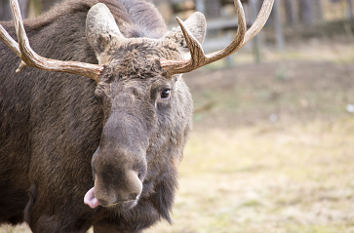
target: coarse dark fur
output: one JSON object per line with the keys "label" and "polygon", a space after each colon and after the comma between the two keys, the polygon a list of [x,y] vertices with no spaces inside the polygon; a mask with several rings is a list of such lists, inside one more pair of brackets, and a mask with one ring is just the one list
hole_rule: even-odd
{"label": "coarse dark fur", "polygon": [[[143,229],[150,226],[162,217],[170,221],[169,216],[176,186],[176,165],[182,156],[183,147],[191,124],[192,104],[190,94],[182,79],[178,76],[171,77],[161,69],[158,58],[180,59],[179,47],[186,47],[181,33],[166,34],[167,29],[160,15],[151,4],[142,0],[100,0],[107,5],[114,16],[121,32],[127,38],[166,38],[162,43],[155,43],[137,39],[121,46],[111,43],[111,47],[102,59],[108,61],[98,83],[87,78],[63,73],[54,73],[27,67],[19,74],[15,73],[19,60],[4,44],[0,42],[0,223],[20,223],[26,220],[33,232],[52,232],[71,233],[85,232],[93,224],[95,233],[106,232],[139,232]],[[25,26],[32,48],[42,56],[63,60],[69,60],[98,63],[95,53],[100,48],[92,48],[86,39],[85,24],[88,11],[98,0],[68,0],[37,19],[25,21]],[[84,196],[88,189],[93,186],[92,169],[95,176],[103,176],[105,189],[115,188],[119,189],[125,185],[122,179],[121,167],[130,164],[139,174],[143,187],[138,204],[132,208],[121,206],[91,209],[83,203]],[[172,90],[170,100],[155,100],[164,87]],[[2,23],[15,39],[14,28],[10,22]],[[114,182],[120,180],[118,187],[106,180]],[[94,153],[96,158],[92,160]]]}

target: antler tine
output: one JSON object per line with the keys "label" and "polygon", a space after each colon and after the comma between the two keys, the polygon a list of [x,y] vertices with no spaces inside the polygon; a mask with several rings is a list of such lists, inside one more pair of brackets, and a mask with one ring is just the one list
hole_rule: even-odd
{"label": "antler tine", "polygon": [[162,67],[166,70],[171,74],[186,73],[213,62],[223,58],[229,55],[235,51],[243,45],[244,38],[246,31],[246,25],[245,14],[240,0],[233,0],[236,8],[238,20],[238,30],[236,35],[231,44],[224,49],[220,51],[211,54],[205,55],[205,54],[201,45],[193,35],[189,31],[185,26],[182,20],[177,17],[177,21],[179,24],[187,44],[190,51],[191,58],[186,61],[161,61]]}
{"label": "antler tine", "polygon": [[199,42],[187,28],[186,26],[185,28],[184,22],[178,17],[177,16],[177,21],[180,26],[181,29],[189,49],[191,54],[191,65],[194,66],[198,66],[204,62],[205,62],[206,58],[206,57],[201,44]]}
{"label": "antler tine", "polygon": [[201,45],[188,30],[184,25],[182,21],[178,17],[177,20],[183,33],[191,54],[191,59],[186,61],[162,61],[161,63],[163,68],[171,74],[186,73],[203,66],[224,58],[240,49],[244,45],[258,33],[262,29],[266,22],[271,12],[274,0],[264,0],[262,7],[258,15],[256,20],[249,30],[246,32],[247,29],[244,11],[240,0],[234,0],[235,7],[237,12],[238,22],[238,30],[236,35],[232,42],[227,47],[220,51],[205,55]]}
{"label": "antler tine", "polygon": [[186,42],[189,49],[191,58],[189,60],[175,61],[170,60],[164,61],[161,62],[162,67],[166,69],[168,73],[173,74],[189,72],[201,66],[203,66],[206,60],[206,57],[202,47],[198,40],[196,39],[184,24],[184,23],[178,16],[176,19],[179,25],[184,36]]}
{"label": "antler tine", "polygon": [[259,31],[263,28],[269,17],[271,13],[274,2],[274,0],[264,0],[260,11],[256,19],[252,25],[248,30],[245,37],[244,44],[248,43],[254,36],[258,34]]}
{"label": "antler tine", "polygon": [[30,46],[28,38],[25,31],[19,5],[17,0],[10,0],[11,9],[13,14],[15,27],[18,39],[18,43],[17,44],[0,24],[0,37],[11,50],[15,53],[21,58],[21,62],[18,69],[15,71],[17,72],[21,71],[25,66],[30,66],[41,69],[49,71],[64,72],[84,76],[92,79],[97,81],[99,76],[104,68],[104,66],[87,63],[72,61],[62,61],[53,59],[45,58],[41,56],[34,52]]}

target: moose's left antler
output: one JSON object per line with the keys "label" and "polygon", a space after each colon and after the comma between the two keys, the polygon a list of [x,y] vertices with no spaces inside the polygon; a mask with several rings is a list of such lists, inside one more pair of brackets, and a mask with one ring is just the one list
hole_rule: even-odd
{"label": "moose's left antler", "polygon": [[21,62],[16,72],[20,72],[25,66],[30,66],[38,68],[44,70],[51,71],[64,72],[84,76],[97,81],[99,76],[103,70],[104,66],[100,65],[74,61],[62,61],[53,59],[45,58],[41,56],[34,52],[30,46],[28,38],[25,31],[21,14],[19,5],[17,0],[10,0],[11,9],[13,14],[15,27],[18,40],[18,43],[9,35],[2,25],[0,25],[0,38],[15,54],[21,58]]}
{"label": "moose's left antler", "polygon": [[236,8],[238,20],[238,30],[236,35],[232,42],[225,49],[206,55],[205,54],[201,45],[194,36],[190,33],[181,20],[177,17],[177,22],[178,22],[184,35],[185,39],[190,51],[191,58],[188,60],[176,61],[172,60],[162,61],[161,62],[162,67],[170,74],[175,74],[186,73],[196,69],[203,66],[224,58],[238,50],[249,41],[262,29],[270,15],[274,1],[275,0],[264,0],[262,7],[255,21],[249,30],[247,30],[245,16],[243,8],[240,0],[233,0]]}

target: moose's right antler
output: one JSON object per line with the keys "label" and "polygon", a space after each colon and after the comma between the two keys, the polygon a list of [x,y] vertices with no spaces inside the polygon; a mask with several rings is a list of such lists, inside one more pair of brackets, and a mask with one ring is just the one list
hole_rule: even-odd
{"label": "moose's right antler", "polygon": [[262,29],[270,15],[274,1],[275,0],[264,0],[262,7],[255,21],[249,30],[246,33],[246,22],[243,8],[240,0],[234,0],[238,18],[238,30],[236,35],[231,44],[224,49],[207,55],[206,56],[201,45],[197,40],[188,30],[184,25],[182,21],[178,17],[177,20],[184,35],[185,39],[190,51],[191,57],[189,60],[176,61],[172,60],[162,61],[161,62],[162,67],[170,74],[175,74],[186,73],[226,57],[232,53],[236,52],[238,50],[250,40]]}
{"label": "moose's right antler", "polygon": [[98,81],[98,78],[104,68],[102,65],[99,65],[81,62],[73,61],[62,61],[43,57],[34,52],[30,46],[29,41],[24,28],[22,17],[20,11],[19,5],[17,0],[10,0],[11,8],[13,14],[15,27],[18,40],[18,43],[9,35],[2,25],[0,25],[0,38],[15,54],[21,58],[21,62],[16,72],[20,72],[25,66],[30,66],[49,71],[64,72],[78,75],[87,77],[96,81]]}

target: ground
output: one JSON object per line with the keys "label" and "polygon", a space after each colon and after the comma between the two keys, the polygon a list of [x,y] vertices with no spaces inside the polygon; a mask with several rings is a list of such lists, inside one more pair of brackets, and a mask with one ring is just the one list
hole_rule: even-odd
{"label": "ground", "polygon": [[[264,51],[264,62],[258,65],[249,63],[251,57],[246,51],[235,57],[236,65],[231,68],[220,69],[221,63],[185,76],[195,100],[194,129],[185,150],[184,159],[180,165],[179,188],[173,210],[173,225],[162,222],[145,232],[150,233],[253,233],[266,232],[289,233],[354,233],[354,38],[338,38],[334,40],[311,40],[288,46],[286,52],[274,53],[274,48],[269,48]],[[26,232],[26,225],[15,228],[7,226],[0,228],[0,232],[11,233]]]}

